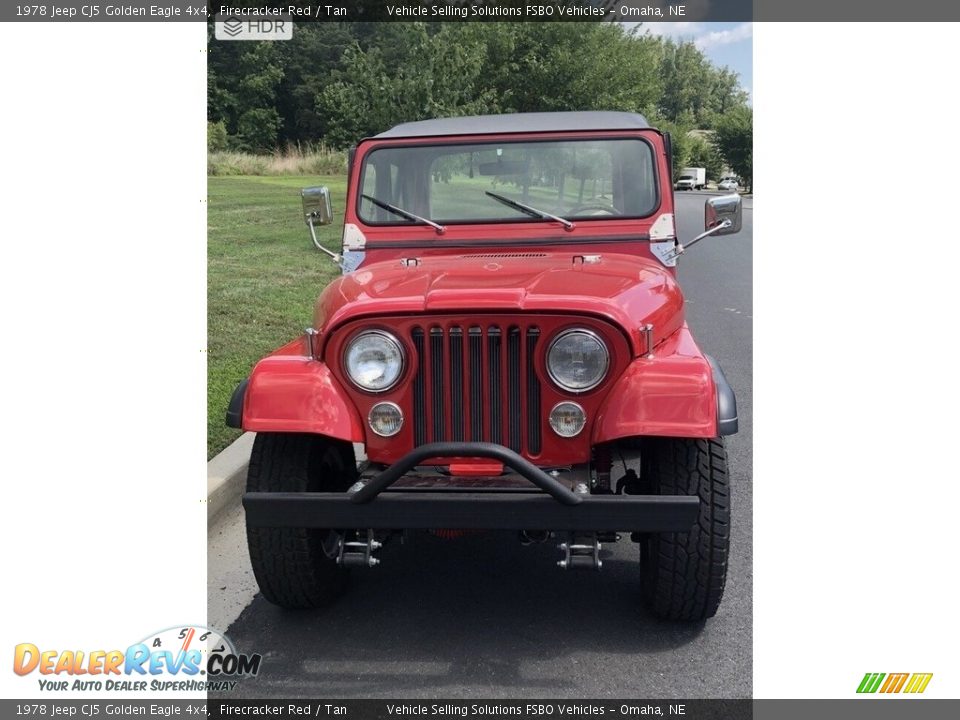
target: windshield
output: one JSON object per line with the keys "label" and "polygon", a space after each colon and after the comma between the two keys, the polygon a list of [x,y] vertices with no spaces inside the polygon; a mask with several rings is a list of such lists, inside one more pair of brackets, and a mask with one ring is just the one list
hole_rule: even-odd
{"label": "windshield", "polygon": [[658,201],[652,147],[642,139],[515,141],[493,143],[390,147],[373,150],[365,156],[358,200],[358,215],[367,224],[414,224],[418,222],[386,208],[386,204],[435,223],[506,222],[552,222],[551,218],[611,219],[621,217],[646,217],[654,211]]}

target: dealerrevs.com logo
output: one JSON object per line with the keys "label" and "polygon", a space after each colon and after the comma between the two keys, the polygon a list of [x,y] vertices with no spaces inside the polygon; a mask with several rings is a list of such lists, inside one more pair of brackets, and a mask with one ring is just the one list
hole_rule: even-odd
{"label": "dealerrevs.com logo", "polygon": [[269,41],[288,40],[292,39],[293,29],[293,21],[291,17],[278,15],[257,17],[218,16],[215,22],[215,39],[220,40],[236,40]]}
{"label": "dealerrevs.com logo", "polygon": [[904,693],[909,694],[919,694],[924,692],[933,676],[933,673],[871,673],[867,672],[864,676],[856,690],[857,694],[871,694],[875,693],[890,694]]}
{"label": "dealerrevs.com logo", "polygon": [[15,646],[13,670],[19,676],[37,675],[40,691],[179,691],[232,691],[241,679],[259,674],[262,655],[238,653],[230,639],[216,631],[196,624],[168,628],[151,634],[121,650],[67,650],[43,649],[32,643],[21,643]]}

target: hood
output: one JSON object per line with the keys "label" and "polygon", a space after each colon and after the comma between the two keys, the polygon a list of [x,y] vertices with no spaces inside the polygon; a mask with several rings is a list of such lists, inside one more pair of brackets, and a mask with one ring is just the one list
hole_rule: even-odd
{"label": "hood", "polygon": [[652,323],[655,345],[683,326],[683,295],[671,272],[655,261],[631,255],[608,253],[584,257],[560,252],[499,252],[424,257],[406,264],[396,259],[368,264],[333,281],[322,293],[315,307],[314,327],[325,333],[342,323],[364,317],[398,314],[460,314],[474,312],[559,312],[590,315],[606,319],[623,328],[638,352],[644,352],[639,326]]}

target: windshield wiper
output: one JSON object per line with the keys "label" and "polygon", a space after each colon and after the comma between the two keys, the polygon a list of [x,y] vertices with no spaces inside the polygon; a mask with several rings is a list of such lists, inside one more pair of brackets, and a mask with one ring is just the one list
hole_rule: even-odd
{"label": "windshield wiper", "polygon": [[368,195],[362,193],[361,197],[368,200],[377,206],[383,209],[412,221],[428,225],[434,228],[438,234],[444,234],[446,227],[426,218],[422,217],[403,209],[390,204]]}
{"label": "windshield wiper", "polygon": [[541,219],[549,219],[563,224],[566,230],[573,230],[575,226],[574,223],[564,218],[560,217],[509,198],[486,190],[485,194],[502,203],[519,210],[531,216]]}

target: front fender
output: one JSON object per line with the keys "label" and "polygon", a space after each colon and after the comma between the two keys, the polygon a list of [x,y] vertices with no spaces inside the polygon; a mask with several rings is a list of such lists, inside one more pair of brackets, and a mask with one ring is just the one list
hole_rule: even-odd
{"label": "front fender", "polygon": [[[736,432],[736,408],[733,400],[733,422],[728,417],[732,393],[717,365],[715,370],[708,358],[702,354],[685,325],[655,349],[654,357],[634,359],[611,390],[594,423],[592,442],[598,444],[626,437],[657,436],[711,438]],[[720,385],[724,392],[718,394]]]}
{"label": "front fender", "polygon": [[361,419],[346,394],[325,364],[301,355],[276,354],[263,359],[256,365],[249,379],[237,387],[228,412],[228,425],[232,416],[241,418],[242,430],[258,432],[314,433],[352,442],[364,442],[364,434]]}

